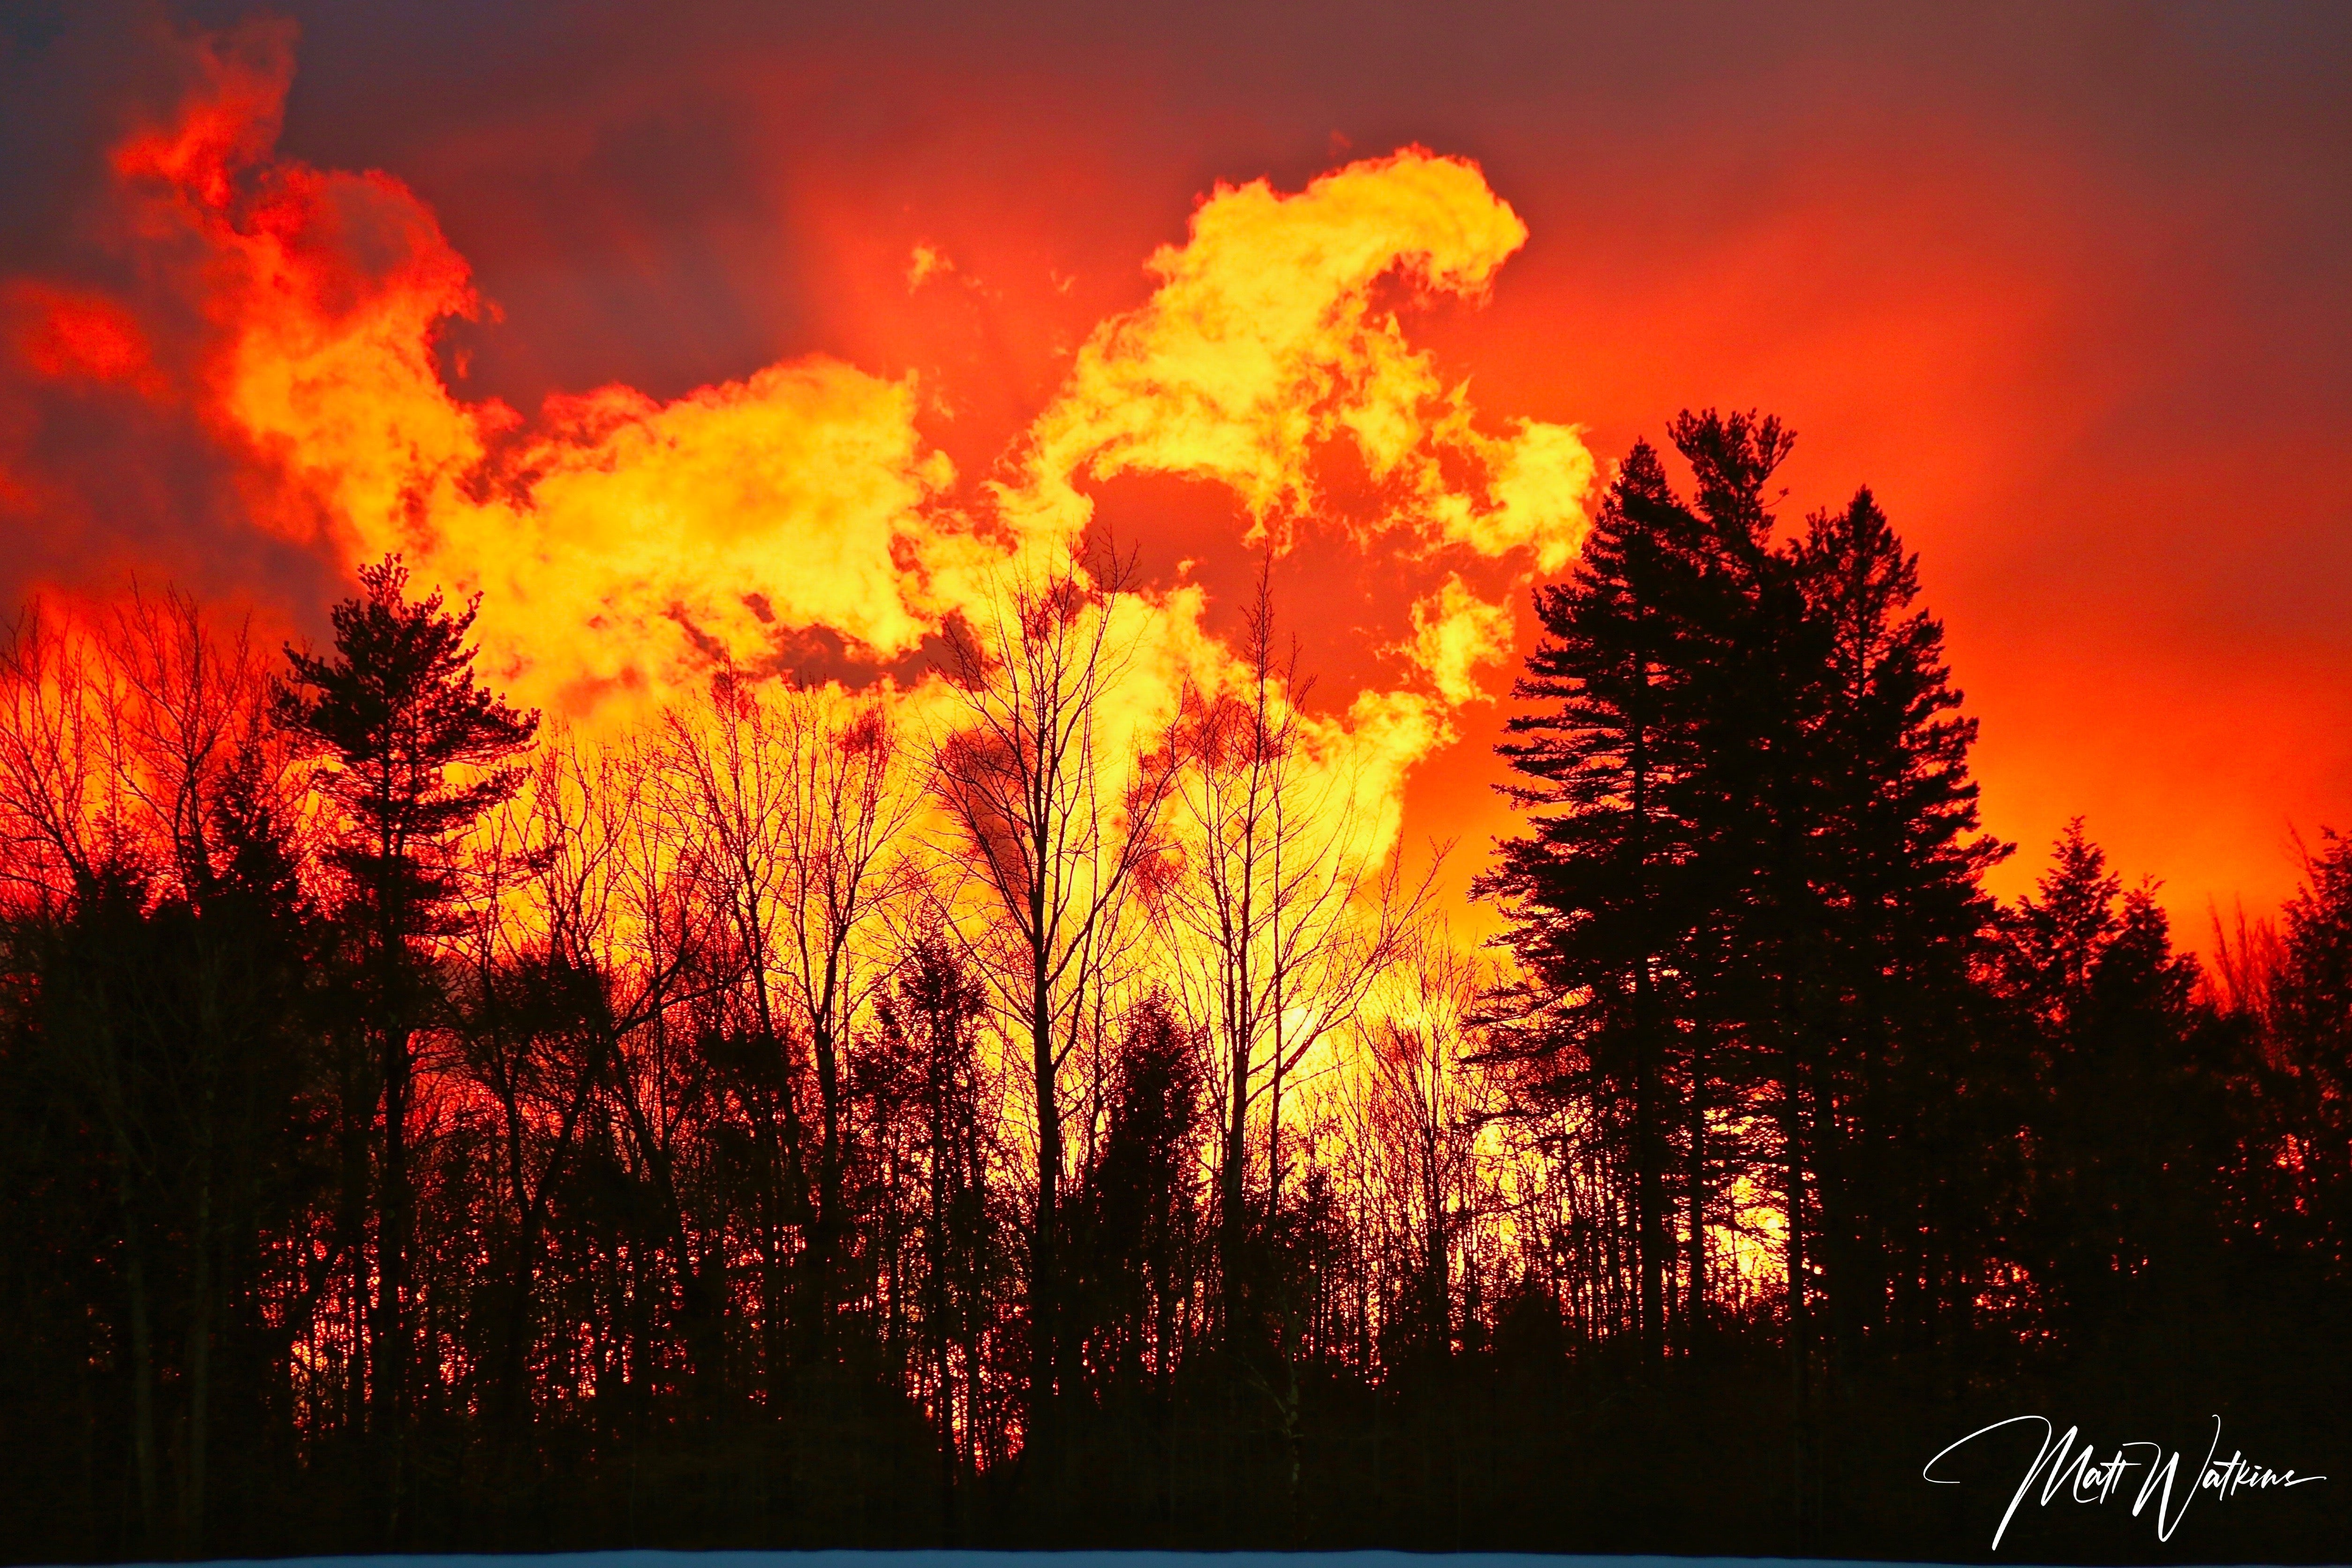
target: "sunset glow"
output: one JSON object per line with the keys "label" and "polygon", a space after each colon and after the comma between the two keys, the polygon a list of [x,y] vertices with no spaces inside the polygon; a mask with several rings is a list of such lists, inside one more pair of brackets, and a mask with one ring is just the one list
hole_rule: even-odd
{"label": "sunset glow", "polygon": [[[294,64],[287,34],[265,29],[196,43],[197,85],[168,119],[116,149],[114,201],[135,244],[174,257],[173,300],[202,321],[180,388],[205,435],[232,457],[251,517],[348,569],[396,552],[421,579],[483,597],[484,655],[514,696],[593,731],[693,692],[716,668],[795,669],[821,635],[837,639],[842,663],[803,674],[887,683],[926,706],[920,648],[954,616],[982,616],[1004,573],[1077,549],[1090,528],[1149,556],[1150,647],[1118,696],[1135,724],[1166,724],[1188,685],[1220,690],[1240,678],[1233,650],[1206,626],[1207,595],[1169,570],[1164,540],[1097,512],[1096,482],[1150,474],[1187,481],[1187,505],[1227,510],[1234,541],[1281,558],[1310,530],[1327,548],[1398,554],[1412,564],[1392,603],[1366,605],[1376,660],[1345,693],[1326,692],[1328,746],[1340,747],[1390,844],[1411,770],[1462,735],[1455,715],[1507,684],[1513,609],[1532,580],[1571,559],[1597,467],[1575,426],[1517,417],[1497,430],[1412,342],[1403,321],[1434,295],[1481,301],[1528,230],[1472,163],[1415,149],[1346,164],[1287,195],[1261,180],[1205,194],[1184,237],[1148,258],[1149,297],[1097,323],[1076,351],[1063,384],[982,476],[964,476],[919,426],[958,389],[911,369],[892,379],[822,354],[772,363],[664,402],[620,384],[551,395],[533,416],[454,392],[436,350],[448,323],[485,314],[467,266],[417,195],[389,174],[321,171],[277,153],[283,97]],[[30,293],[23,366],[47,381],[152,379],[131,306]],[[919,247],[909,289],[953,267]],[[1326,500],[1333,467],[1352,477],[1352,506]]]}
{"label": "sunset glow", "polygon": [[[2169,1550],[2187,1561],[2343,1562],[2349,1363],[2331,1351],[2352,1249],[2352,12],[2148,0],[1986,10],[1717,0],[1185,7],[737,0],[22,0],[0,16],[0,1563],[635,1548],[1491,1552],[1948,1563],[2000,1544],[2000,1443],[2060,1418],[2189,1453],[2178,1419],[2245,1425],[2247,1496]],[[2140,1561],[2146,1521],[2074,1509],[2018,1523],[2033,1562]]]}
{"label": "sunset glow", "polygon": [[[2100,240],[2065,212],[2088,173],[1992,138],[1962,157],[1953,126],[1907,128],[1899,182],[1832,127],[1789,132],[1781,172],[1689,245],[1669,238],[1682,196],[1574,205],[1541,159],[1487,131],[1449,140],[1436,120],[1398,150],[1334,133],[1317,158],[1223,164],[1183,196],[1156,166],[1126,190],[1095,151],[1050,149],[1052,117],[999,126],[992,145],[1076,200],[1047,205],[974,167],[971,188],[872,148],[795,153],[784,132],[729,132],[744,208],[798,236],[797,329],[719,344],[632,341],[625,316],[552,342],[569,295],[535,296],[528,277],[580,277],[588,255],[551,251],[552,207],[484,208],[474,191],[521,160],[577,158],[579,130],[517,109],[478,145],[410,138],[411,165],[303,155],[283,127],[306,47],[290,26],[153,38],[182,89],[116,104],[104,190],[87,190],[79,226],[117,282],[29,265],[5,283],[10,418],[0,429],[0,507],[35,546],[0,567],[0,592],[107,595],[132,572],[309,626],[306,584],[394,549],[454,594],[483,590],[486,649],[519,697],[585,722],[694,684],[718,659],[910,688],[924,679],[924,647],[1006,561],[1098,529],[1138,551],[1148,593],[1172,611],[1160,679],[1210,677],[1265,547],[1329,714],[1375,752],[1409,805],[1408,837],[1460,839],[1464,878],[1508,821],[1488,791],[1498,697],[1530,633],[1525,589],[1570,559],[1597,475],[1676,407],[1712,400],[1776,407],[1800,430],[1791,513],[1872,482],[1917,546],[1977,713],[1990,826],[2030,847],[2079,812],[2128,868],[2158,877],[2185,941],[2203,942],[2208,903],[2268,910],[2295,879],[2293,838],[2335,818],[2352,786],[2342,639],[2301,611],[2257,621],[2255,572],[2311,531],[2331,486],[2253,475],[2213,576],[2189,564],[2234,433],[2208,420],[2084,490],[2124,411],[2170,366],[2092,349],[2104,334],[2145,340],[2135,293],[2083,292]],[[572,219],[648,279],[668,239],[617,208]],[[169,435],[135,480],[63,430],[110,422]],[[697,69],[751,120],[790,110],[743,70],[664,50],[661,73]],[[171,523],[126,517],[127,492],[188,496]],[[467,221],[450,229],[434,187],[458,190]],[[2298,463],[2338,461],[2283,427]],[[978,100],[973,85],[929,81],[948,100]]]}

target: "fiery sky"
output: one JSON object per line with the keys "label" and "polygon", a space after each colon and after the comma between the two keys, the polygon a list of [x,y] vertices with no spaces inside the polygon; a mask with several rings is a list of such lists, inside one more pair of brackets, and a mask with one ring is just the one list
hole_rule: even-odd
{"label": "fiery sky", "polygon": [[2079,812],[2128,874],[2153,873],[2192,942],[2210,900],[2268,908],[2293,884],[2292,834],[2352,817],[2352,19],[2320,7],[2022,7],[1889,21],[1876,8],[1190,7],[1156,24],[1102,7],[867,6],[822,23],[753,5],[58,5],[12,7],[0,42],[0,594],[110,592],[133,569],[312,628],[353,558],[397,544],[443,581],[487,589],[491,652],[530,700],[586,715],[688,679],[712,652],[910,681],[935,626],[1020,550],[1108,528],[1172,615],[1147,668],[1213,676],[1261,546],[1286,545],[1276,584],[1336,736],[1403,777],[1406,831],[1461,838],[1466,863],[1509,820],[1487,789],[1511,648],[1528,645],[1525,584],[1574,547],[1587,481],[1682,405],[1762,406],[1797,428],[1790,515],[1871,483],[1916,548],[1975,713],[1990,826],[2026,847],[2000,885],[2024,886],[2056,827]]}

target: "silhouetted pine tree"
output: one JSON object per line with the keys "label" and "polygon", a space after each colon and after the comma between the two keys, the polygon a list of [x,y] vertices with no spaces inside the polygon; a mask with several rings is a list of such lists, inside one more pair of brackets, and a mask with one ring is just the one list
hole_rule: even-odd
{"label": "silhouetted pine tree", "polygon": [[[1912,560],[1867,493],[1779,538],[1769,489],[1788,436],[1754,416],[1687,415],[1672,434],[1696,482],[1685,501],[1645,447],[1612,485],[1586,561],[1538,601],[1545,626],[1508,752],[1531,822],[1480,890],[1506,900],[1527,984],[1491,1029],[1472,973],[1440,964],[1333,1026],[1373,1050],[1286,1104],[1293,1173],[1249,1216],[1240,1287],[1221,1277],[1202,1044],[1140,997],[1164,952],[1100,967],[1055,1065],[1069,1135],[1052,1295],[1036,1292],[1031,1016],[1018,1006],[1025,955],[963,931],[952,859],[872,931],[838,1085],[839,1232],[819,1244],[818,1070],[758,996],[770,876],[813,864],[786,841],[730,858],[714,835],[774,820],[757,789],[714,828],[680,745],[548,748],[525,809],[462,831],[513,784],[501,763],[526,726],[472,681],[458,616],[408,602],[390,563],[337,615],[338,651],[299,659],[278,716],[329,758],[327,832],[304,831],[263,665],[194,658],[152,615],[113,643],[0,642],[0,1554],[33,1560],[380,1547],[387,1521],[417,1547],[1158,1544],[1948,1554],[1978,1527],[1920,1503],[1919,1460],[1993,1415],[2053,1407],[2107,1425],[2221,1407],[2284,1456],[2325,1468],[2347,1399],[2332,1342],[2347,1221],[2352,851],[2326,838],[2274,944],[2242,938],[2213,988],[2077,827],[2031,898],[1997,912],[1981,893],[1969,742]],[[2340,1559],[2342,1536],[2316,1487],[2229,1516],[2266,1561]],[[1049,1464],[1030,1419],[1058,1366],[1063,1440]],[[1220,1300],[1250,1303],[1243,1355],[1220,1333]],[[807,752],[744,752],[740,783]],[[1198,875],[1154,842],[1151,878]],[[2103,1532],[2045,1560],[2099,1560]]]}
{"label": "silhouetted pine tree", "polygon": [[2304,883],[2283,910],[2283,949],[2276,982],[2275,1099],[2290,1108],[2266,1140],[2273,1150],[2265,1174],[2291,1173],[2274,1214],[2306,1216],[2302,1228],[2310,1242],[2323,1247],[2338,1279],[2352,1261],[2352,838],[2325,830],[2319,853],[2307,857]]}
{"label": "silhouetted pine tree", "polygon": [[2009,847],[1978,833],[1977,787],[1967,768],[1977,721],[1958,713],[1961,700],[1944,661],[1942,626],[1918,606],[1918,567],[1865,487],[1843,509],[1814,513],[1790,559],[1818,638],[1806,648],[1826,656],[1804,752],[1816,784],[1809,873],[1821,929],[1819,1047],[1813,1054],[1812,1130],[1823,1193],[1833,1338],[1849,1363],[1937,1342],[1963,1310],[1966,1239],[1985,1194],[1966,1185],[1983,1167],[1988,1129],[1969,1119],[1958,1097],[1968,1072],[1973,962],[1992,911],[1979,878]]}
{"label": "silhouetted pine tree", "polygon": [[2229,1183],[2239,1145],[2258,1131],[2252,1097],[2261,1067],[2249,1041],[2203,997],[2196,958],[2172,950],[2168,922],[2149,886],[2126,892],[2076,818],[2058,841],[2050,871],[2003,921],[2000,981],[2029,1033],[2011,1083],[2031,1155],[2016,1255],[2041,1298],[2035,1305],[2051,1329],[2077,1351],[2099,1344],[2127,1319],[2179,1308],[2182,1293],[2214,1280],[2228,1245]]}
{"label": "silhouetted pine tree", "polygon": [[1630,1179],[1634,1231],[1628,1240],[1633,1331],[1653,1354],[1664,1347],[1676,1246],[1670,1234],[1675,1135],[1683,1127],[1703,909],[1692,871],[1699,828],[1688,813],[1693,777],[1703,765],[1691,709],[1704,645],[1698,598],[1705,566],[1704,523],[1675,497],[1656,452],[1636,445],[1606,495],[1571,578],[1537,589],[1536,611],[1545,631],[1513,693],[1535,707],[1513,717],[1500,753],[1526,781],[1507,791],[1530,817],[1527,835],[1497,845],[1497,865],[1475,884],[1476,894],[1502,901],[1515,950],[1534,987],[1505,1048],[1528,1061],[1522,1081],[1533,1094],[1589,1104]]}
{"label": "silhouetted pine tree", "polygon": [[1071,1347],[1097,1399],[1111,1389],[1167,1391],[1180,1355],[1200,1237],[1201,1194],[1197,1176],[1197,1150],[1202,1123],[1200,1071],[1193,1051],[1163,999],[1152,998],[1129,1020],[1121,1039],[1105,1132],[1082,1179],[1076,1234],[1083,1242],[1075,1279]]}
{"label": "silhouetted pine tree", "polygon": [[1858,1360],[1894,1310],[1924,1321],[1969,1293],[1953,1259],[1935,1257],[1934,1226],[1965,1224],[1949,1160],[1980,1130],[1951,1108],[1966,1060],[1973,959],[1990,910],[1979,878],[2005,850],[1976,834],[1975,786],[1966,768],[1974,723],[1958,716],[1936,622],[1916,607],[1917,568],[1866,489],[1843,510],[1815,515],[1802,539],[1778,543],[1768,488],[1792,439],[1775,420],[1709,411],[1678,417],[1670,432],[1696,480],[1690,504],[1675,496],[1654,453],[1638,447],[1612,488],[1576,575],[1538,595],[1546,632],[1518,692],[1547,705],[1515,720],[1506,758],[1538,783],[1514,790],[1536,819],[1479,889],[1514,910],[1513,942],[1539,994],[1517,1044],[1622,1130],[1643,1246],[1645,1327],[1687,1341],[1704,1322],[1708,1290],[1704,1236],[1731,1174],[1768,1161],[1790,1230],[1784,1309],[1802,1386],[1813,1293],[1824,1296],[1832,1361]]}
{"label": "silhouetted pine tree", "polygon": [[369,1425],[384,1447],[389,1511],[397,1531],[415,1325],[407,1312],[415,1204],[408,1139],[415,1068],[414,1040],[434,1001],[427,941],[444,929],[446,908],[458,890],[450,841],[487,809],[514,796],[522,776],[506,762],[530,742],[538,716],[516,711],[475,681],[467,638],[477,607],[447,612],[437,592],[418,602],[406,598],[407,574],[396,556],[360,570],[363,595],[334,607],[331,657],[289,649],[289,672],[275,712],[283,728],[332,763],[322,788],[342,815],[341,833],[327,858],[342,878],[349,902],[343,917],[358,949],[353,1026],[367,1042],[380,1101],[373,1291],[369,1311]]}
{"label": "silhouetted pine tree", "polygon": [[1694,829],[1691,867],[1702,915],[1693,959],[1693,986],[1703,1002],[1692,1020],[1691,1089],[1684,1112],[1685,1318],[1701,1321],[1706,1298],[1705,1226],[1739,1150],[1708,1147],[1714,1113],[1743,1102],[1763,1108],[1777,1144],[1775,1185],[1789,1220],[1784,1306],[1801,1401],[1810,1344],[1809,1307],[1817,1171],[1822,1155],[1818,1118],[1808,1115],[1820,1047],[1820,973],[1825,954],[1816,865],[1822,789],[1811,743],[1823,700],[1826,637],[1809,617],[1791,563],[1775,550],[1769,484],[1794,441],[1776,418],[1708,411],[1678,415],[1668,434],[1693,470],[1699,531],[1689,657],[1689,719],[1696,762],[1679,788]]}

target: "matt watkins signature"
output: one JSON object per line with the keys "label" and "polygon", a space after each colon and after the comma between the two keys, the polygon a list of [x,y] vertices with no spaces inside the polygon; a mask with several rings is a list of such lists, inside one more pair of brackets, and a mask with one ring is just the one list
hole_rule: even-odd
{"label": "matt watkins signature", "polygon": [[2072,1426],[2053,1440],[2054,1423],[2041,1415],[2020,1415],[1989,1425],[1947,1447],[1923,1466],[1922,1478],[1932,1484],[1958,1485],[1932,1474],[1937,1463],[1958,1448],[1990,1433],[2020,1424],[2038,1424],[2042,1432],[2041,1449],[2026,1471],[1991,1538],[1996,1551],[2017,1510],[2041,1479],[2042,1507],[2061,1500],[2096,1506],[2128,1493],[2134,1518],[2155,1502],[2158,1540],[2168,1542],[2191,1502],[2210,1491],[2223,1501],[2242,1491],[2286,1489],[2327,1479],[2323,1476],[2299,1476],[2291,1468],[2282,1471],[2247,1460],[2241,1450],[2217,1460],[2222,1426],[2217,1414],[2208,1454],[2181,1491],[2176,1510],[2173,1500],[2183,1452],[2145,1440],[2119,1443],[2106,1458],[2097,1458],[2095,1445],[2085,1442],[2077,1451],[2078,1428]]}

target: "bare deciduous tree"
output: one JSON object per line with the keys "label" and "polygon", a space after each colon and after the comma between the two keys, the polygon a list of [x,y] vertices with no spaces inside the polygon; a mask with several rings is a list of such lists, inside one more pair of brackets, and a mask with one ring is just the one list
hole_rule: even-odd
{"label": "bare deciduous tree", "polygon": [[1010,581],[983,622],[952,628],[950,669],[961,702],[960,723],[936,745],[934,787],[984,907],[998,1004],[1027,1047],[1036,1123],[1036,1180],[1031,1237],[1031,1441],[1048,1441],[1056,1371],[1057,1206],[1065,1158],[1062,1067],[1077,1045],[1118,934],[1129,892],[1160,855],[1159,819],[1176,772],[1174,748],[1142,721],[1117,715],[1116,700],[1139,634],[1122,616],[1130,565],[1111,556],[1094,573],[1075,563]]}
{"label": "bare deciduous tree", "polygon": [[[803,1319],[820,1337],[831,1314],[834,1265],[846,1222],[843,1187],[845,1054],[855,1022],[890,973],[879,940],[884,917],[910,883],[904,836],[924,799],[883,701],[825,688],[756,682],[729,671],[714,679],[706,706],[668,714],[667,767],[681,816],[697,826],[702,861],[723,889],[740,942],[755,1016],[771,1049],[796,1055],[803,1040],[813,1057],[820,1121],[814,1201],[805,1257],[812,1300]],[[786,1093],[787,1117],[797,1121],[798,1104]]]}
{"label": "bare deciduous tree", "polygon": [[1449,1346],[1454,1330],[1454,1254],[1480,1206],[1480,1135],[1497,1108],[1489,1072],[1478,1059],[1475,1011],[1494,984],[1486,967],[1454,947],[1442,923],[1419,929],[1390,992],[1361,1024],[1366,1038],[1360,1135],[1378,1153],[1387,1192],[1383,1210],[1394,1226],[1410,1285],[1402,1302],[1421,1332],[1440,1347]]}
{"label": "bare deciduous tree", "polygon": [[[1430,883],[1408,889],[1397,860],[1378,866],[1367,823],[1342,766],[1317,754],[1301,710],[1309,685],[1298,677],[1297,647],[1278,654],[1269,575],[1263,572],[1248,623],[1246,688],[1240,692],[1187,692],[1180,734],[1185,765],[1175,790],[1185,876],[1171,879],[1160,900],[1179,991],[1194,1026],[1212,1043],[1211,1082],[1221,1110],[1216,1157],[1219,1245],[1227,1332],[1239,1331],[1234,1292],[1246,1274],[1242,1255],[1253,1201],[1270,1213],[1281,1204],[1285,1093],[1315,1049],[1352,1017],[1368,991],[1402,953]],[[1263,1125],[1263,1191],[1251,1192],[1253,1121]]]}

